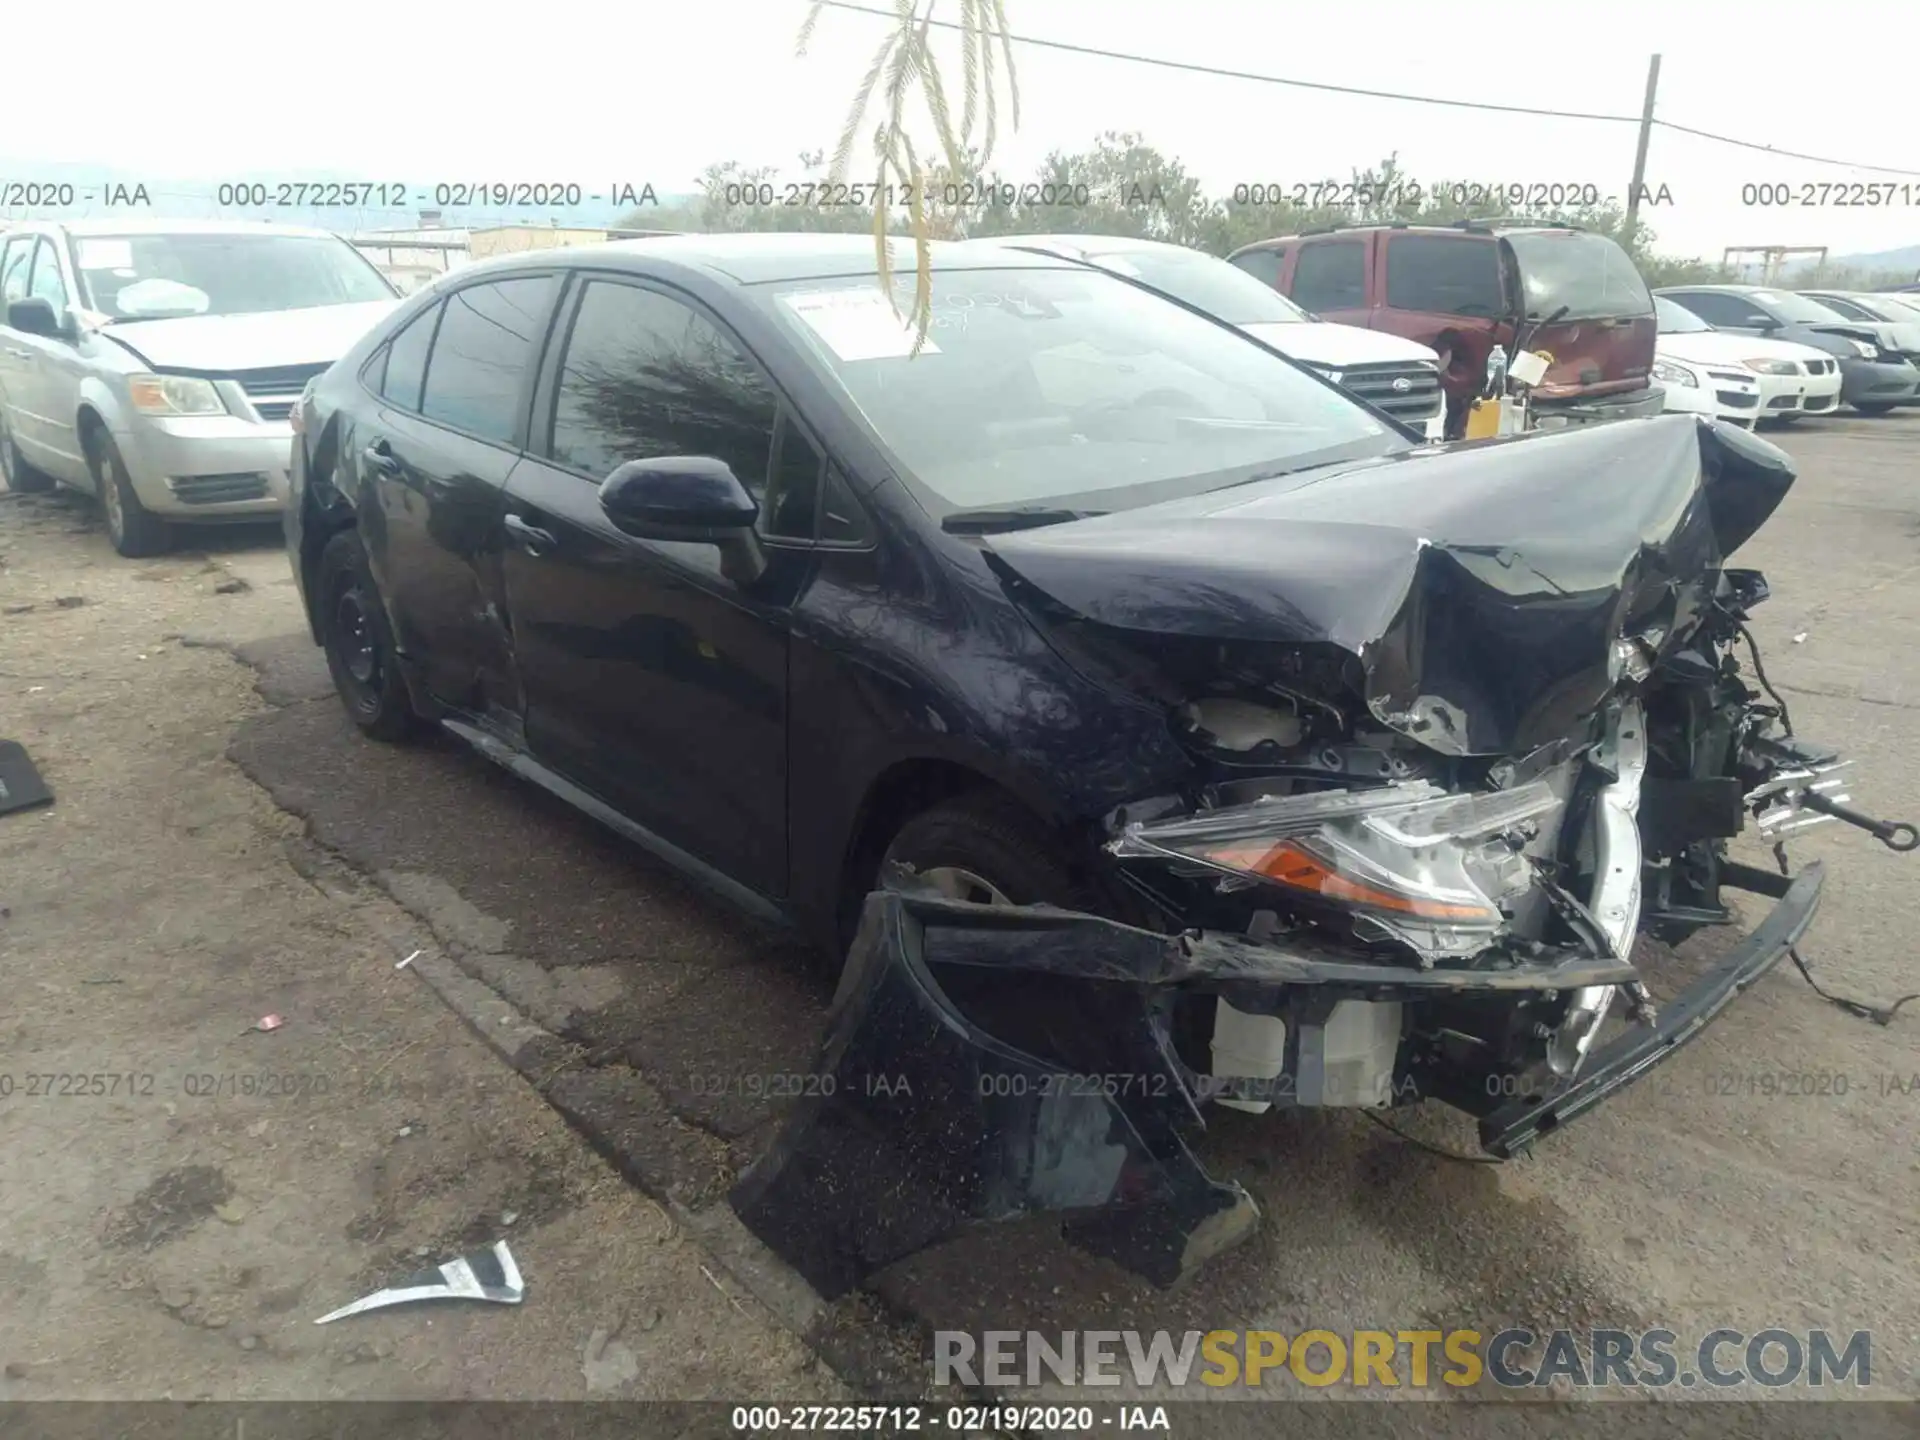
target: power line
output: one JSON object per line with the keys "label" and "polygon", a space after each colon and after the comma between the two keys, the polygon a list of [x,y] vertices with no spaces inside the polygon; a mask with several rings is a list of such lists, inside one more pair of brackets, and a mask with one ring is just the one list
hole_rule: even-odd
{"label": "power line", "polygon": [[[1640,117],[1510,105],[1345,86],[1162,58],[1012,33],[1007,37],[1016,44],[1221,78],[1237,79],[1308,90],[1468,110],[1639,125]],[[1785,159],[1900,176],[1920,176],[1920,170],[1886,166],[1795,152],[1655,118],[1653,124],[1676,132]],[[814,0],[821,6],[898,21],[898,13],[846,0]],[[959,22],[933,19],[923,22],[945,30],[963,30]]]}
{"label": "power line", "polygon": [[1776,156],[1832,166],[1910,177],[1920,178],[1920,171],[1817,156],[1783,149],[1703,130],[1656,118],[1653,125],[1723,144]]}
{"label": "power line", "polygon": [[[1242,79],[1303,89],[1481,111],[1634,124],[1640,123],[1637,116],[1565,111],[1408,94],[1308,81],[1116,51],[1049,39],[1009,34],[1014,43],[1100,58],[1112,59],[1221,78]],[[816,0],[826,7],[897,20],[898,13],[844,0]],[[928,20],[931,27],[952,30],[964,29],[957,21]]]}

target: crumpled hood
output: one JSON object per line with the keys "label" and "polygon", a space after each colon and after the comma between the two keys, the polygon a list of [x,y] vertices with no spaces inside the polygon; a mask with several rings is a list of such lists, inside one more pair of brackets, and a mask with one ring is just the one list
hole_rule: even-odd
{"label": "crumpled hood", "polygon": [[1870,340],[1885,349],[1902,350],[1910,348],[1907,342],[1912,339],[1911,327],[1890,322],[1870,321],[1857,321],[1849,319],[1840,322],[1811,324],[1809,328],[1819,332]]}
{"label": "crumpled hood", "polygon": [[301,365],[331,364],[400,302],[394,300],[222,316],[194,316],[117,323],[101,331],[155,369],[213,374]]}
{"label": "crumpled hood", "polygon": [[987,556],[1019,601],[1140,638],[1150,655],[1154,636],[1336,645],[1360,659],[1367,677],[1367,703],[1377,720],[1445,754],[1510,754],[1574,733],[1615,684],[1614,641],[1653,630],[1663,639],[1683,633],[1714,592],[1719,566],[1775,509],[1795,479],[1788,456],[1769,442],[1716,422],[1674,415],[1493,440],[1346,464],[1097,518],[989,537]]}

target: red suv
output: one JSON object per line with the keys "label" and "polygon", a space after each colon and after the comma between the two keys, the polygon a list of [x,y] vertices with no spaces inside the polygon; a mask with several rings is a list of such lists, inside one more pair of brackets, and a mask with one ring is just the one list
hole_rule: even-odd
{"label": "red suv", "polygon": [[1651,293],[1626,252],[1605,235],[1565,226],[1470,221],[1448,226],[1340,226],[1257,242],[1231,253],[1227,259],[1325,320],[1389,332],[1430,346],[1441,354],[1451,436],[1463,433],[1468,403],[1484,386],[1488,357],[1495,345],[1510,346],[1520,326],[1526,348],[1547,353],[1552,360],[1543,382],[1532,393],[1536,423],[1550,427],[1656,414],[1664,393],[1649,381],[1657,336]]}

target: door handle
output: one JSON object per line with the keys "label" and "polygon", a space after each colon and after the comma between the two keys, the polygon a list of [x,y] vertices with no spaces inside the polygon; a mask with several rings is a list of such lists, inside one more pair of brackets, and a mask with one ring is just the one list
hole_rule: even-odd
{"label": "door handle", "polygon": [[553,533],[530,524],[516,514],[509,513],[504,516],[503,526],[507,533],[520,548],[531,556],[538,557],[557,543]]}
{"label": "door handle", "polygon": [[377,439],[366,446],[362,453],[363,460],[368,467],[378,473],[390,476],[400,473],[400,462],[393,455],[387,442],[383,439]]}

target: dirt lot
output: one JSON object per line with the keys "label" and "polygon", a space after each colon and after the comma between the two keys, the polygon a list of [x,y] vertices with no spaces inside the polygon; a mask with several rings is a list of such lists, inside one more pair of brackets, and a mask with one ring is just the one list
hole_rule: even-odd
{"label": "dirt lot", "polygon": [[[1877,1393],[1920,1397],[1920,1213],[1920,1012],[1879,1028],[1823,1003],[1784,965],[1672,1064],[1516,1165],[1452,1165],[1349,1115],[1255,1117],[1223,1112],[1201,1150],[1210,1167],[1248,1182],[1267,1217],[1257,1237],[1182,1293],[1163,1294],[1065,1247],[1043,1223],[973,1236],[894,1268],[864,1301],[823,1307],[786,1286],[729,1227],[721,1193],[779,1116],[708,1078],[805,1070],[825,996],[792,954],[584,820],[449,743],[385,749],[351,733],[304,633],[275,535],[211,535],[158,562],[116,559],[77,502],[0,495],[0,734],[26,742],[60,798],[54,809],[0,820],[0,1069],[17,1084],[0,1106],[0,1289],[25,1301],[0,1308],[0,1396],[584,1395],[592,1383],[624,1395],[802,1397],[839,1384],[811,1350],[857,1381],[915,1382],[914,1329],[1332,1328],[1429,1324],[1872,1330]],[[1920,817],[1914,584],[1920,580],[1920,414],[1800,426],[1778,438],[1803,461],[1802,484],[1742,561],[1766,569],[1775,589],[1755,628],[1801,732],[1839,742],[1857,760],[1856,798],[1885,816]],[[1830,862],[1828,898],[1805,952],[1830,987],[1883,1001],[1912,990],[1915,863],[1832,825],[1795,847]],[[523,1308],[411,1310],[314,1329],[311,1319],[430,1253],[503,1234],[512,1240],[530,1288]],[[136,1095],[23,1098],[27,1073],[131,1075]],[[1422,1113],[1421,1134],[1470,1149],[1466,1123]],[[436,987],[500,1034],[484,1044],[437,997]],[[1813,1095],[1778,1093],[1777,1075],[1830,1077]],[[1682,974],[1672,955],[1650,954],[1658,994]],[[596,1365],[582,1364],[595,1332],[618,1326]],[[246,1028],[269,1011],[288,1022],[270,1035]]]}
{"label": "dirt lot", "polygon": [[[0,1398],[832,1397],[839,1383],[662,1209],[623,1181],[425,985],[416,968],[446,963],[428,927],[320,848],[225,756],[236,730],[262,709],[250,670],[223,647],[290,630],[296,610],[273,534],[211,533],[211,547],[135,565],[113,555],[79,500],[0,495],[0,734],[24,741],[57,795],[56,806],[0,821],[0,1142]],[[422,1306],[313,1326],[314,1318],[404,1273],[506,1238],[528,1286],[523,1306]],[[248,1028],[271,1012],[286,1022],[269,1034]]]}

